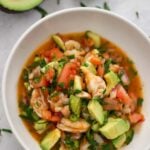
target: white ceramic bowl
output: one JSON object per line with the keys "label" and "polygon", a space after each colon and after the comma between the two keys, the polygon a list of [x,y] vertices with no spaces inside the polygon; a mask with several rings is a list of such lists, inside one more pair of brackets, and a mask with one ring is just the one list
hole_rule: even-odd
{"label": "white ceramic bowl", "polygon": [[149,69],[150,65],[150,43],[147,36],[140,30],[137,26],[123,18],[111,12],[106,11],[93,8],[76,8],[72,9],[68,9],[51,14],[44,18],[39,21],[33,25],[24,33],[16,44],[13,48],[6,64],[3,78],[2,87],[3,101],[7,117],[13,131],[17,138],[25,149],[33,150],[40,150],[38,143],[33,139],[21,120],[18,115],[17,92],[17,84],[20,73],[24,63],[30,55],[32,51],[36,48],[47,39],[50,35],[58,32],[62,33],[77,32],[81,31],[90,30],[94,31],[106,38],[115,43],[124,50],[135,63],[137,67],[142,80],[143,85],[144,89],[144,97],[143,112],[145,116],[145,121],[142,125],[138,133],[136,133],[132,143],[124,148],[122,149],[129,150],[146,150],[149,148],[150,126],[150,98],[149,94],[150,86],[150,73]]}

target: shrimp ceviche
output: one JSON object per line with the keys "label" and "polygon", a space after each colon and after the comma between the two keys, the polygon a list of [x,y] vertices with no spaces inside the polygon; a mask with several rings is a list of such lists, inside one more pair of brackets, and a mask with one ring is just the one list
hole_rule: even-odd
{"label": "shrimp ceviche", "polygon": [[50,39],[37,49],[28,60],[21,74],[18,84],[19,113],[29,131],[30,131],[32,135],[39,143],[42,150],[110,150],[119,149],[124,146],[129,144],[132,140],[134,136],[134,126],[144,121],[144,117],[141,112],[141,108],[143,100],[141,81],[133,62],[126,54],[115,45],[109,41],[99,36],[98,34],[91,31],[87,31],[82,33],[62,34],[58,34],[52,35]]}

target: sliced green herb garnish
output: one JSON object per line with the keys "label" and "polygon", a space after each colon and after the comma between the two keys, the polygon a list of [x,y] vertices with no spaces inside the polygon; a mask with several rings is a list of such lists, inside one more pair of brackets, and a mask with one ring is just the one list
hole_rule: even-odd
{"label": "sliced green herb garnish", "polygon": [[38,6],[33,9],[37,10],[41,15],[41,18],[45,17],[48,13],[46,10],[39,6]]}

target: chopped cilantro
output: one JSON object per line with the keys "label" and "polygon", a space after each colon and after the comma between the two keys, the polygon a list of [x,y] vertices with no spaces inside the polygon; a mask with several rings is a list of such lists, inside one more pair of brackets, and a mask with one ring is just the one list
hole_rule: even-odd
{"label": "chopped cilantro", "polygon": [[69,149],[74,150],[80,149],[79,148],[79,141],[74,139],[71,139],[71,137],[67,137],[66,136],[65,143]]}
{"label": "chopped cilantro", "polygon": [[142,106],[143,102],[143,98],[138,98],[137,101],[137,106]]}
{"label": "chopped cilantro", "polygon": [[101,149],[102,150],[115,150],[114,145],[113,147],[112,143],[104,143],[106,144],[102,144]]}
{"label": "chopped cilantro", "polygon": [[69,55],[68,58],[70,59],[74,59],[75,57],[75,55]]}
{"label": "chopped cilantro", "polygon": [[39,83],[41,78],[42,77],[36,77],[32,80],[36,83]]}
{"label": "chopped cilantro", "polygon": [[23,72],[23,80],[26,82],[28,82],[29,78],[29,73],[27,69],[24,69]]}
{"label": "chopped cilantro", "polygon": [[94,140],[94,132],[93,134],[92,130],[90,130],[86,133],[86,137],[90,144],[89,149],[92,150],[97,150],[98,143]]}
{"label": "chopped cilantro", "polygon": [[109,67],[112,62],[112,59],[109,59],[105,61],[104,65],[105,73],[109,72]]}
{"label": "chopped cilantro", "polygon": [[65,83],[61,82],[57,84],[59,85],[58,86],[62,88],[64,88],[64,84]]}

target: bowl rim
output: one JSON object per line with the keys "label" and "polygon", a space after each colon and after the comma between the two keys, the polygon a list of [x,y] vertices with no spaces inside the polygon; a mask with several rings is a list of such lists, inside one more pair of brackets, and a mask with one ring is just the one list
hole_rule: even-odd
{"label": "bowl rim", "polygon": [[122,16],[113,12],[101,9],[90,7],[74,7],[76,8],[71,8],[60,10],[50,14],[43,18],[37,21],[33,24],[27,29],[25,31],[20,37],[14,45],[10,52],[9,56],[8,57],[5,66],[4,64],[4,69],[2,79],[2,100],[5,113],[10,126],[16,138],[23,147],[23,148],[28,149],[29,149],[25,143],[20,137],[19,133],[18,132],[13,124],[9,115],[8,108],[7,109],[6,92],[6,85],[7,75],[8,69],[15,52],[16,52],[18,46],[31,31],[39,25],[48,20],[54,17],[67,13],[82,11],[83,13],[84,11],[100,13],[109,15],[127,24],[131,27],[135,29],[136,29],[137,33],[138,31],[142,37],[149,43],[150,43],[150,41],[148,35],[134,23]]}

